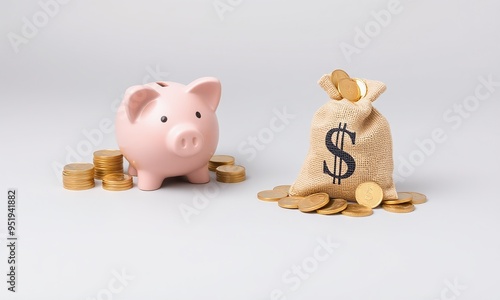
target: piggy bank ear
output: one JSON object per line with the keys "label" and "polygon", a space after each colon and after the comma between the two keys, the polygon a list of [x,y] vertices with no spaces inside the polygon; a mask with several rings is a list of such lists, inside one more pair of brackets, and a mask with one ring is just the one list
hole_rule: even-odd
{"label": "piggy bank ear", "polygon": [[141,86],[132,86],[126,90],[123,103],[129,119],[133,124],[137,119],[146,105],[150,102],[158,97],[159,93],[152,88],[145,85]]}
{"label": "piggy bank ear", "polygon": [[196,94],[206,101],[210,108],[214,111],[217,109],[220,100],[221,94],[221,85],[219,80],[213,77],[204,77],[196,80],[190,83],[186,88],[186,92]]}

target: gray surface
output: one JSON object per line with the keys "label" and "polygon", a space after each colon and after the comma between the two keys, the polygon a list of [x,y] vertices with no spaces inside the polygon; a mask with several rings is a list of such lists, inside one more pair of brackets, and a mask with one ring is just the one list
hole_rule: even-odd
{"label": "gray surface", "polygon": [[[105,299],[111,295],[115,299],[270,299],[275,288],[291,299],[498,299],[499,240],[498,157],[499,118],[498,85],[464,118],[447,111],[464,102],[474,104],[472,97],[484,77],[500,81],[498,1],[401,1],[398,13],[356,53],[346,57],[341,50],[342,43],[355,45],[356,28],[372,27],[373,13],[387,8],[389,1],[226,1],[235,7],[219,17],[211,1],[70,1],[15,52],[8,38],[9,31],[21,35],[24,17],[30,19],[42,10],[36,1],[7,1],[1,11],[0,69],[2,190],[12,187],[19,189],[19,277],[17,298],[6,291],[4,275],[0,278],[1,299]],[[233,185],[212,184],[197,186],[172,181],[154,193],[135,189],[115,194],[98,188],[83,192],[64,191],[53,164],[65,164],[69,149],[81,148],[87,139],[83,132],[93,132],[102,120],[114,119],[114,106],[128,86],[159,79],[188,83],[201,76],[218,76],[224,87],[218,113],[221,129],[218,153],[234,155],[247,169],[248,181]],[[414,190],[428,194],[429,202],[410,215],[396,215],[378,209],[370,218],[310,215],[278,208],[275,204],[258,201],[255,196],[258,191],[294,181],[307,151],[310,121],[314,111],[328,99],[316,82],[321,76],[335,68],[343,68],[355,76],[383,81],[389,89],[375,104],[391,123],[397,169],[419,149],[414,141],[430,138],[434,130],[441,129],[446,136],[397,187],[399,191]],[[295,116],[252,156],[246,141],[269,127],[275,109]],[[0,205],[0,274],[6,274],[6,204]],[[102,134],[89,151],[116,147],[113,132]],[[323,244],[317,240],[331,240],[335,245],[331,253],[316,249]],[[184,219],[180,207],[193,206],[198,214]],[[114,274],[123,270],[131,277],[121,284]],[[304,264],[309,273],[293,275]],[[80,157],[91,162],[91,153]]]}

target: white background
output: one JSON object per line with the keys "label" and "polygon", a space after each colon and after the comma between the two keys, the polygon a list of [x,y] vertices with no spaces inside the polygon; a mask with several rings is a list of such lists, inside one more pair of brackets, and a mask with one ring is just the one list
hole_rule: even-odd
{"label": "white background", "polygon": [[[38,2],[5,0],[0,13],[0,121],[1,157],[2,162],[0,216],[0,299],[270,299],[274,290],[289,299],[499,299],[498,276],[500,257],[498,184],[499,84],[490,91],[482,86],[480,77],[500,82],[499,2],[491,1],[400,1],[396,11],[381,24],[374,23],[391,1],[128,1],[70,1],[50,7],[52,16],[48,17]],[[167,181],[159,191],[143,192],[136,188],[122,192],[110,192],[98,187],[77,193],[63,189],[57,166],[66,164],[74,150],[84,161],[91,161],[93,150],[117,147],[113,132],[96,134],[100,123],[114,119],[115,108],[128,86],[162,79],[186,84],[201,76],[217,76],[223,84],[223,93],[218,113],[221,130],[217,153],[232,155],[247,168],[248,180],[239,184],[192,185],[178,181]],[[397,191],[411,190],[426,193],[429,201],[410,214],[393,214],[379,209],[370,217],[323,216],[282,209],[275,204],[258,201],[256,192],[294,182],[309,147],[309,127],[314,111],[329,99],[316,81],[336,68],[343,68],[353,76],[383,81],[389,88],[374,104],[391,123],[396,174],[419,150],[416,142],[431,138],[433,130],[442,130],[447,138],[405,172]],[[6,189],[18,188],[18,293],[7,292]],[[247,143],[267,129],[278,111],[293,115],[279,132],[257,149]],[[335,243],[336,248],[316,260],[323,240]],[[466,102],[470,109],[461,117],[453,110]],[[184,216],[179,208],[189,206],[196,210],[196,215]],[[81,146],[90,142],[84,133],[95,132],[91,150]],[[37,32],[26,30],[27,22],[38,23]],[[358,50],[348,55],[341,50],[348,44]],[[473,101],[477,89],[486,100]],[[21,44],[12,43],[13,36],[21,37],[25,38]],[[115,274],[125,272],[128,277],[119,282]],[[372,35],[362,42],[359,31]],[[229,5],[231,9],[223,10],[221,3]],[[297,268],[304,270],[300,278]]]}

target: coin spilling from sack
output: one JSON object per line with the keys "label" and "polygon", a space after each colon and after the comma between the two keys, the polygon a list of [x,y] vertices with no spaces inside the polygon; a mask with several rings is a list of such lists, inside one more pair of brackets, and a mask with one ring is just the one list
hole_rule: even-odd
{"label": "coin spilling from sack", "polygon": [[361,217],[373,215],[373,210],[381,205],[384,210],[395,213],[407,213],[415,210],[414,204],[419,204],[427,202],[427,198],[424,194],[413,192],[401,192],[397,193],[399,199],[393,199],[383,200],[383,193],[382,189],[377,183],[369,181],[360,184],[356,189],[355,194],[357,203],[349,203],[346,199],[332,198],[326,193],[321,192],[312,194],[304,197],[300,196],[289,196],[290,185],[280,185],[271,190],[265,190],[258,193],[257,198],[263,201],[272,202],[277,202],[280,207],[288,209],[298,209],[302,212],[309,213],[314,212],[325,215],[338,214],[340,213],[347,216],[356,217]]}
{"label": "coin spilling from sack", "polygon": [[356,102],[362,98],[366,96],[368,89],[366,83],[362,79],[356,78],[351,78],[344,70],[336,69],[331,73],[330,78],[331,81],[342,97],[352,102]]}
{"label": "coin spilling from sack", "polygon": [[208,166],[209,170],[216,172],[216,179],[218,182],[229,183],[236,183],[244,181],[246,178],[246,171],[244,167],[240,165],[235,165],[235,157],[228,155],[213,155],[209,161]]}

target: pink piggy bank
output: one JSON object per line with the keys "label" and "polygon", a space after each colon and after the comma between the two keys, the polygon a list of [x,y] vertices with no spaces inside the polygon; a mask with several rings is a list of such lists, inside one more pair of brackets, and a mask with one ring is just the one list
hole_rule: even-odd
{"label": "pink piggy bank", "polygon": [[138,177],[138,187],[142,190],[154,190],[160,188],[165,177],[184,176],[192,183],[206,183],[210,181],[208,166],[208,161],[214,153],[218,143],[219,128],[215,112],[219,103],[221,94],[221,85],[218,79],[210,77],[205,77],[196,80],[186,86],[175,82],[155,82],[128,88],[117,114],[116,121],[116,135],[119,148],[129,163],[128,174]]}

